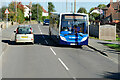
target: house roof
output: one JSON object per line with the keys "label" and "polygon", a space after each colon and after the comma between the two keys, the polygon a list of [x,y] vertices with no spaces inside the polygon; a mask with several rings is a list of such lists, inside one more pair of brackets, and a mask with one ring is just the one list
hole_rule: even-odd
{"label": "house roof", "polygon": [[100,11],[97,9],[94,10],[89,14],[96,13],[100,14]]}
{"label": "house roof", "polygon": [[42,8],[42,9],[44,13],[48,13],[43,7]]}
{"label": "house roof", "polygon": [[29,8],[30,9],[28,5],[24,5],[25,10],[26,9]]}
{"label": "house roof", "polygon": [[103,10],[108,9],[110,6],[110,4],[113,8],[118,10],[118,6],[120,6],[120,1],[118,2],[112,2],[108,4],[104,9],[103,7]]}

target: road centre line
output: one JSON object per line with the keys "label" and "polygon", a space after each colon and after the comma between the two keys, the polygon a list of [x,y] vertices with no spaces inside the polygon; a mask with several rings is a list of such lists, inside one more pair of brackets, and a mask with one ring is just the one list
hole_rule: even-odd
{"label": "road centre line", "polygon": [[[38,24],[38,27],[41,35],[42,34],[43,34],[39,26]],[[42,36],[45,40],[46,44],[48,44],[48,42],[43,35]]]}
{"label": "road centre line", "polygon": [[55,51],[50,47],[51,51],[55,54],[53,55],[56,55]]}
{"label": "road centre line", "polygon": [[38,24],[38,28],[40,32],[40,34],[42,34],[41,30]]}
{"label": "road centre line", "polygon": [[63,66],[64,66],[67,71],[69,71],[69,69],[65,64],[59,57],[58,59]]}

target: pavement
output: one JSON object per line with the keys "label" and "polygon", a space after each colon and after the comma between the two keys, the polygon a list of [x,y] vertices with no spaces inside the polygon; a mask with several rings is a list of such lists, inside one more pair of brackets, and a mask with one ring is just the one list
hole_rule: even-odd
{"label": "pavement", "polygon": [[[33,24],[32,26],[34,30],[35,45],[29,44],[13,44],[14,42],[14,33],[13,33],[16,28],[16,26],[10,27],[9,29],[5,30],[2,31],[2,46],[7,46],[3,48],[2,49],[2,58],[2,78],[72,78],[72,80],[77,80],[77,78],[107,78],[111,79],[113,76],[117,76],[118,73],[119,75],[118,68],[118,64],[113,61],[115,60],[111,60],[107,58],[100,54],[100,52],[93,49],[87,46],[83,46],[82,48],[70,46],[60,46],[55,43],[53,39],[50,38],[48,34],[49,26],[44,26],[40,24]],[[91,42],[94,40],[90,40]],[[116,79],[117,77],[113,77],[115,78]]]}
{"label": "pavement", "polygon": [[108,47],[103,44],[119,44],[119,42],[112,42],[106,41],[95,39],[89,39],[89,47],[90,47],[96,50],[101,52],[101,55],[102,53],[105,57],[106,56],[111,59],[117,63],[118,63],[118,57],[120,53],[120,51],[116,51],[116,50]]}

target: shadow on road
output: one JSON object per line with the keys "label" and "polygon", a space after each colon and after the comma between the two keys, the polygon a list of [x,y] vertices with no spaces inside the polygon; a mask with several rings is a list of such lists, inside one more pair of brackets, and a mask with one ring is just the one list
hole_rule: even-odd
{"label": "shadow on road", "polygon": [[[82,49],[82,47],[80,46],[72,46],[64,45],[60,45],[55,41],[54,41],[52,37],[51,39],[49,35],[38,34],[34,34],[34,43],[35,45],[39,45],[50,46],[55,47],[68,48],[78,48]],[[16,44],[15,41],[6,40],[2,40],[3,43],[6,43],[10,45],[27,45],[31,45],[31,43],[21,43],[17,44],[19,43]],[[47,40],[48,44],[46,42]],[[46,40],[46,41],[45,42],[45,40]]]}
{"label": "shadow on road", "polygon": [[116,80],[120,80],[120,72],[116,73],[111,72],[107,72],[104,74],[104,78],[109,79]]}
{"label": "shadow on road", "polygon": [[[108,47],[112,49],[107,49],[107,51],[109,51],[113,53],[116,52],[120,52],[120,51],[116,50],[111,50],[115,48],[111,47]],[[112,44],[113,43],[109,43],[99,42],[97,43],[104,45],[108,44]],[[120,49],[120,44],[119,47]]]}
{"label": "shadow on road", "polygon": [[[45,35],[41,34],[43,35],[39,34],[35,34],[34,36],[35,42],[33,43],[38,44],[39,44],[47,46],[58,47],[59,47],[63,48],[61,47],[65,48],[63,47],[70,48],[81,48],[82,50],[82,47],[80,46],[73,46],[65,45],[61,45],[58,43],[52,38],[48,35]],[[46,40],[48,43],[48,44],[44,41]]]}
{"label": "shadow on road", "polygon": [[2,40],[3,43],[7,43],[9,45],[32,45],[32,43],[17,43],[14,41],[6,40]]}

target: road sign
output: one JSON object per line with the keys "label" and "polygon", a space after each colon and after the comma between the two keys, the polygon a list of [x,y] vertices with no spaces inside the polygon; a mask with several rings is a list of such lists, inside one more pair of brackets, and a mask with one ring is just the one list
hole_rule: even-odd
{"label": "road sign", "polygon": [[5,11],[5,14],[9,14],[10,13],[7,8]]}
{"label": "road sign", "polygon": [[8,28],[8,14],[10,13],[7,8],[4,13],[6,14],[6,28]]}

